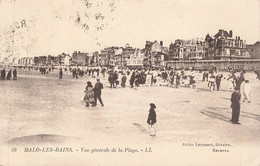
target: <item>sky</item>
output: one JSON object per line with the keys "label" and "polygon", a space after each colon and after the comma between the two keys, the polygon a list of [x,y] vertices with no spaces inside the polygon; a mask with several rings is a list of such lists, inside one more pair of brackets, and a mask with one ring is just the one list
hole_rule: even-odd
{"label": "sky", "polygon": [[169,47],[169,44],[177,39],[205,38],[207,34],[213,36],[217,33],[219,29],[232,30],[234,36],[239,36],[249,44],[252,44],[260,40],[260,0],[158,0],[59,0],[0,0],[0,57],[11,55],[18,56],[57,55],[64,52],[70,54],[75,51],[87,52],[100,51],[102,48],[110,46],[123,46],[127,43],[136,48],[144,48],[146,40],[153,41],[164,41],[164,46]]}

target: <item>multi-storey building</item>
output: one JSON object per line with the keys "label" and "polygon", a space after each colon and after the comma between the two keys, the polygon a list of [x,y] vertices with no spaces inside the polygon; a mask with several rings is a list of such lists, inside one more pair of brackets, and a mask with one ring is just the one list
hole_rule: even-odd
{"label": "multi-storey building", "polygon": [[60,55],[58,56],[53,56],[49,55],[47,58],[46,63],[47,65],[51,65],[55,66],[60,65]]}
{"label": "multi-storey building", "polygon": [[88,53],[84,53],[79,51],[75,51],[72,55],[72,64],[75,65],[87,65],[88,63]]}
{"label": "multi-storey building", "polygon": [[[35,56],[33,59],[35,65],[46,65],[47,63],[47,57],[45,56]],[[19,64],[23,64],[22,60],[21,59]]]}
{"label": "multi-storey building", "polygon": [[59,57],[60,57],[60,61],[59,59],[61,65],[70,65],[71,63],[72,58],[71,57],[69,54],[62,53]]}
{"label": "multi-storey building", "polygon": [[249,53],[252,59],[260,59],[260,41],[257,41],[255,44],[251,45],[247,45],[247,50]]}
{"label": "multi-storey building", "polygon": [[184,59],[183,55],[184,45],[184,40],[177,39],[176,41],[175,39],[175,42],[170,44],[169,49],[169,60],[180,60]]}
{"label": "multi-storey building", "polygon": [[99,65],[102,66],[115,66],[115,52],[119,49],[121,48],[117,47],[111,46],[113,47],[107,47],[101,50],[101,53],[99,55]]}
{"label": "multi-storey building", "polygon": [[197,39],[187,40],[183,40],[179,39],[175,40],[175,42],[170,44],[169,51],[169,60],[194,60],[205,59],[205,42],[198,38]]}
{"label": "multi-storey building", "polygon": [[145,49],[134,49],[132,53],[132,50],[130,54],[128,54],[129,56],[126,60],[128,68],[129,67],[140,67],[144,65],[143,62],[143,61],[145,57]]}
{"label": "multi-storey building", "polygon": [[75,51],[72,55],[72,64],[77,65],[95,66],[99,66],[99,55],[97,51],[95,52],[83,53],[79,51]]}
{"label": "multi-storey building", "polygon": [[250,57],[249,53],[246,48],[246,41],[241,39],[239,36],[236,36],[236,38],[233,38],[233,33],[232,31],[228,32],[222,29],[220,29],[218,33],[212,38],[208,35],[206,37],[206,44],[208,45],[207,49],[207,53],[206,53],[210,60],[211,59],[219,60],[238,59],[249,59]]}
{"label": "multi-storey building", "polygon": [[157,54],[158,53],[162,53],[166,54],[168,53],[168,49],[167,47],[163,47],[163,41],[160,41],[160,43],[156,41],[152,42],[148,41],[146,41],[145,49],[145,53],[144,64],[146,66],[155,66],[155,59],[156,61],[155,57]]}
{"label": "multi-storey building", "polygon": [[99,54],[96,50],[95,52],[89,52],[87,55],[87,61],[86,65],[89,66],[95,67],[99,66]]}
{"label": "multi-storey building", "polygon": [[154,57],[155,60],[154,61],[155,67],[165,67],[166,65],[166,61],[168,61],[168,55],[165,53],[161,52],[157,52],[155,56]]}

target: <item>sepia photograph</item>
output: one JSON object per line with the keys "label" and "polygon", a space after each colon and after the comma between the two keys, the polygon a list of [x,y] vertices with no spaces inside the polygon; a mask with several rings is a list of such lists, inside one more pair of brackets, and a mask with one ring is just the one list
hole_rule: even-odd
{"label": "sepia photograph", "polygon": [[260,0],[63,0],[0,0],[0,166],[220,166],[260,166]]}

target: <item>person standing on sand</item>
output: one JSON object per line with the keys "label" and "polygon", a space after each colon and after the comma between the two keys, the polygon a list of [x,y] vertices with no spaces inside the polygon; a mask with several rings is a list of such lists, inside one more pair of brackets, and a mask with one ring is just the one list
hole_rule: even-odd
{"label": "person standing on sand", "polygon": [[125,86],[127,78],[124,73],[121,79],[121,84],[122,88],[125,88]]}
{"label": "person standing on sand", "polygon": [[243,98],[244,96],[243,103],[244,101],[245,103],[246,99],[249,104],[251,101],[250,92],[251,94],[251,84],[250,86],[249,80],[245,80],[243,92]]}
{"label": "person standing on sand", "polygon": [[157,121],[156,119],[156,115],[155,108],[156,108],[155,104],[151,103],[150,106],[150,108],[148,116],[147,122],[151,131],[150,132],[150,136],[155,136],[156,134],[155,130],[153,126]]}
{"label": "person standing on sand", "polygon": [[62,79],[63,73],[62,68],[60,68],[59,75],[59,79]]}
{"label": "person standing on sand", "polygon": [[114,83],[115,83],[114,77],[114,73],[111,72],[109,75],[108,80],[110,84],[110,88],[114,88],[115,87]]}
{"label": "person standing on sand", "polygon": [[221,81],[221,80],[223,76],[224,75],[220,74],[216,76],[216,82],[217,90],[218,92],[220,87]]}
{"label": "person standing on sand", "polygon": [[17,70],[15,68],[13,71],[13,80],[17,80]]}
{"label": "person standing on sand", "polygon": [[6,80],[10,80],[11,79],[11,75],[12,71],[10,69],[7,75]]}
{"label": "person standing on sand", "polygon": [[133,88],[134,83],[135,79],[135,72],[133,72],[129,81],[130,83],[131,88]]}
{"label": "person standing on sand", "polygon": [[97,98],[102,106],[103,108],[104,105],[101,98],[101,89],[103,89],[103,85],[100,81],[100,79],[97,79],[97,84],[96,82],[94,89],[93,87],[94,95],[94,106],[97,106]]}
{"label": "person standing on sand", "polygon": [[240,109],[240,103],[241,95],[239,91],[240,88],[239,87],[235,87],[235,91],[232,93],[231,98],[231,103],[232,113],[232,117],[230,121],[234,124],[241,124],[237,121],[239,121]]}
{"label": "person standing on sand", "polygon": [[1,79],[4,80],[5,80],[6,74],[6,72],[4,68],[1,72]]}

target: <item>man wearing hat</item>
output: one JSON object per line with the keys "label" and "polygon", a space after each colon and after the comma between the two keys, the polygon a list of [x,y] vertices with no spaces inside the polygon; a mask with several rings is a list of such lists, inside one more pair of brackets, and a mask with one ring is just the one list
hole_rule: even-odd
{"label": "man wearing hat", "polygon": [[232,113],[232,117],[230,121],[234,124],[241,124],[237,121],[239,121],[240,109],[240,103],[241,95],[239,91],[239,87],[235,87],[235,91],[232,93],[231,98],[231,103]]}
{"label": "man wearing hat", "polygon": [[101,89],[103,89],[103,85],[100,81],[100,79],[97,79],[97,84],[96,82],[94,89],[93,87],[94,95],[94,101],[95,99],[94,103],[95,101],[94,106],[98,105],[97,104],[97,98],[102,106],[103,108],[104,105],[101,98]]}

